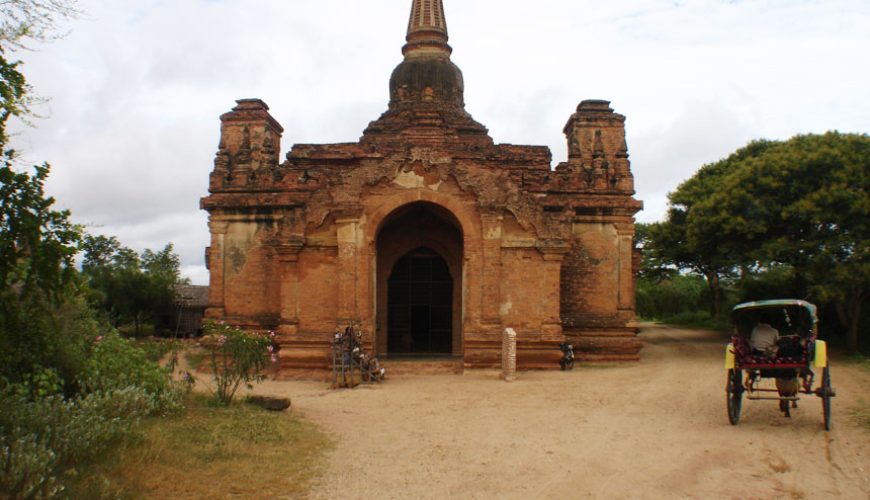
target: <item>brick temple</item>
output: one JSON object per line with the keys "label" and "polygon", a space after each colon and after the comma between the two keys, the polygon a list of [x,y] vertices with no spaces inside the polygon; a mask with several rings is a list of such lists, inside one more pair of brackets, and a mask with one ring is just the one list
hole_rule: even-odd
{"label": "brick temple", "polygon": [[200,204],[209,214],[211,245],[206,251],[210,277],[208,317],[254,328],[278,331],[281,368],[327,368],[332,332],[352,321],[362,327],[369,348],[382,358],[445,357],[467,367],[499,366],[502,331],[509,326],[516,331],[518,368],[556,368],[561,355],[558,345],[566,339],[573,343],[579,360],[637,361],[640,347],[635,335],[635,274],[639,261],[633,249],[634,216],[643,206],[636,200],[624,128],[625,117],[615,113],[606,100],[583,100],[564,126],[569,160],[552,168],[549,147],[495,144],[488,131],[465,110],[463,75],[452,61],[442,0],[413,0],[403,59],[389,78],[389,108],[367,127],[357,143],[295,144],[281,161],[282,128],[260,99],[243,99],[221,119],[221,136],[207,195]]}

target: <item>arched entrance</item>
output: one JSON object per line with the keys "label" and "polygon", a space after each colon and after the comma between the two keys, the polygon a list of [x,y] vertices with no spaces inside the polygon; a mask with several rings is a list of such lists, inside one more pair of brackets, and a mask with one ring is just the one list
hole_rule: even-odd
{"label": "arched entrance", "polygon": [[458,222],[451,212],[436,204],[425,202],[414,202],[397,209],[386,218],[377,236],[377,327],[376,348],[379,355],[394,356],[423,355],[462,355],[462,260],[463,236]]}

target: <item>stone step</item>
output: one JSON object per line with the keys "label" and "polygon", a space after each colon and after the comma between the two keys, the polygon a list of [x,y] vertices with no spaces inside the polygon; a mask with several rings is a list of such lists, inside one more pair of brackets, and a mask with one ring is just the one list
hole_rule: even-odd
{"label": "stone step", "polygon": [[422,358],[416,359],[412,358],[390,359],[379,358],[381,366],[386,369],[386,376],[402,375],[425,374],[423,375],[440,374],[461,374],[464,366],[462,358]]}

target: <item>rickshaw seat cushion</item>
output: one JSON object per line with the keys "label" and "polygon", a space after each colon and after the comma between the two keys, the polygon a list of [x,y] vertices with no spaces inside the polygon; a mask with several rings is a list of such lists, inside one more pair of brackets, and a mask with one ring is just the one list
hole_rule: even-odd
{"label": "rickshaw seat cushion", "polygon": [[807,361],[806,351],[796,356],[781,356],[771,357],[764,354],[751,348],[748,339],[741,337],[736,337],[731,340],[734,347],[735,357],[741,365],[805,365]]}

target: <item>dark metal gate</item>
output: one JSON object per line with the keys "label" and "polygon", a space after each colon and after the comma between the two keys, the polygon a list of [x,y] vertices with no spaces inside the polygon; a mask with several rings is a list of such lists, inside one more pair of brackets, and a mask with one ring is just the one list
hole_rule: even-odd
{"label": "dark metal gate", "polygon": [[435,252],[427,248],[419,248],[408,253],[397,261],[388,280],[388,354],[452,354],[453,282],[446,261]]}

